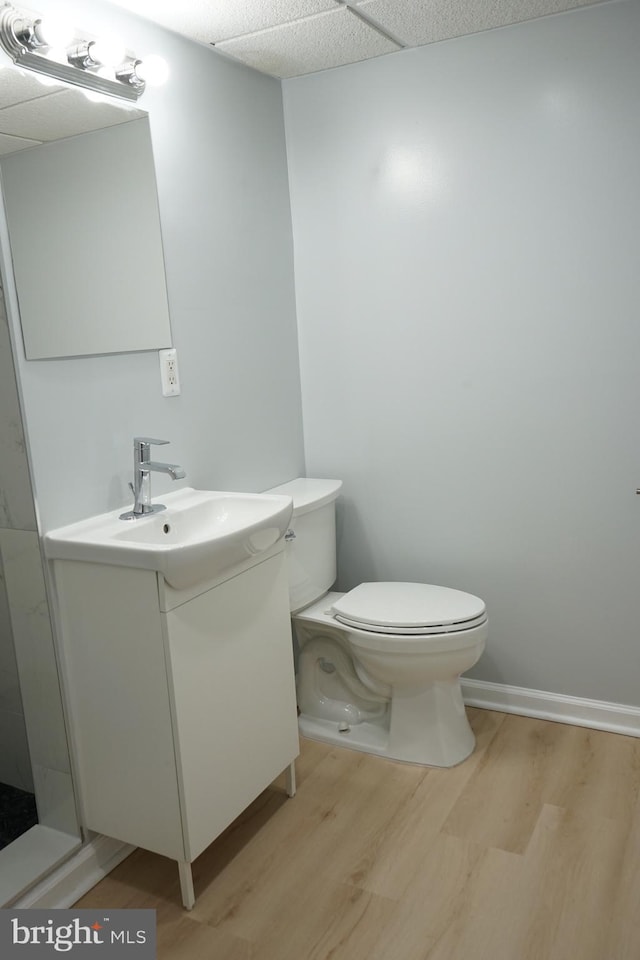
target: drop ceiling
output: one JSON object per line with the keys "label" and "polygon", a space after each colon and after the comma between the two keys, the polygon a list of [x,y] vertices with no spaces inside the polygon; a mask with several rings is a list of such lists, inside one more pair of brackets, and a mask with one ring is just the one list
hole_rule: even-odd
{"label": "drop ceiling", "polygon": [[[260,71],[278,78],[294,77],[472,33],[553,14],[610,0],[345,0],[180,0],[109,0],[116,5],[215,49]],[[64,85],[44,86],[41,79],[8,65],[8,59],[1,55],[7,65],[0,64],[0,156],[44,142],[119,123],[145,114],[123,103],[89,103],[82,92]]]}
{"label": "drop ceiling", "polygon": [[110,0],[115,4],[199,42],[213,46],[222,53],[274,77],[289,78],[392,53],[408,47],[415,47],[595,4],[606,0],[179,0]]}

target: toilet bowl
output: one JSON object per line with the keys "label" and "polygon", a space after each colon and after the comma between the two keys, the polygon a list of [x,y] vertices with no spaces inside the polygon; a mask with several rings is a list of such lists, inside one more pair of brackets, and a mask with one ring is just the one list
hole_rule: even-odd
{"label": "toilet bowl", "polygon": [[328,592],[335,581],[335,503],[341,481],[296,480],[268,491],[293,496],[294,506],[292,525],[288,539],[288,561],[293,630],[297,665],[297,688],[300,732],[307,737],[406,762],[447,767],[460,763],[474,750],[475,739],[467,719],[460,687],[460,676],[477,662],[485,647],[488,629],[486,606],[480,598],[458,590],[422,583],[381,582],[363,583],[347,593]]}

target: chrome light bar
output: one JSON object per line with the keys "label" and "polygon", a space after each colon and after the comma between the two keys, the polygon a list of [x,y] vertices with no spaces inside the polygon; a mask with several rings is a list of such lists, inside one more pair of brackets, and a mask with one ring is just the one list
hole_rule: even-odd
{"label": "chrome light bar", "polygon": [[92,47],[97,45],[96,39],[85,36],[74,36],[63,52],[47,42],[42,20],[35,16],[20,12],[9,3],[5,3],[0,9],[0,45],[16,65],[31,71],[102,94],[135,102],[145,90],[145,84],[136,71],[136,66],[141,63],[135,56],[126,56],[121,63],[110,68],[91,56]]}

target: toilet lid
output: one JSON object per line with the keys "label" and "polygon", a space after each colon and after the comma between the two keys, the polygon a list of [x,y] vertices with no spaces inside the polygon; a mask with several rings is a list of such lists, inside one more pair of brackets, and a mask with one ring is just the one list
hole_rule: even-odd
{"label": "toilet lid", "polygon": [[427,584],[415,583],[384,582],[361,584],[334,602],[331,609],[337,620],[343,624],[370,631],[404,635],[436,633],[470,629],[486,620],[486,608],[484,602],[478,597],[454,589]]}

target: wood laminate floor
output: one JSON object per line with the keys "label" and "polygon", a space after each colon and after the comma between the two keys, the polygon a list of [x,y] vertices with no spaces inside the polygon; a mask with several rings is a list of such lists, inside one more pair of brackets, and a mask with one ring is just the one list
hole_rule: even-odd
{"label": "wood laminate floor", "polygon": [[265,792],[194,864],[196,906],[189,914],[181,908],[176,864],[139,849],[77,903],[77,907],[157,909],[159,960],[620,960],[640,960],[640,740],[567,725],[480,710],[468,710],[477,738],[476,752],[460,766],[447,770],[410,766],[309,741],[302,743],[296,798],[288,799],[280,782]]}

